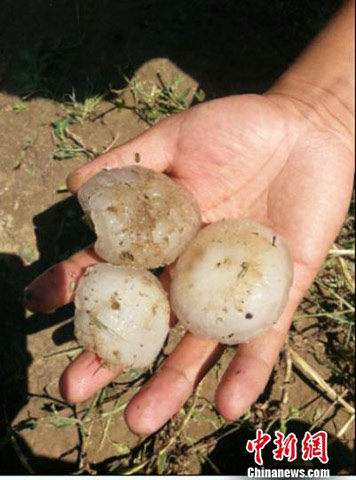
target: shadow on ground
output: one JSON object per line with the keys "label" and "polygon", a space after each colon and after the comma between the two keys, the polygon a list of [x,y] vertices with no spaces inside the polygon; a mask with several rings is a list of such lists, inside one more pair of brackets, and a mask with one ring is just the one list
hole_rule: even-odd
{"label": "shadow on ground", "polygon": [[[59,473],[74,472],[75,465],[62,461],[34,457],[29,447],[23,442],[18,434],[22,428],[31,428],[31,422],[18,426],[18,431],[11,430],[10,425],[19,411],[28,402],[27,369],[33,360],[26,348],[26,336],[62,323],[73,316],[73,306],[64,307],[51,314],[36,314],[26,319],[22,303],[24,287],[43,270],[87,245],[93,240],[93,234],[82,220],[82,212],[74,198],[69,198],[48,209],[34,218],[34,224],[40,256],[38,261],[26,267],[18,256],[4,253],[0,253],[0,302],[1,318],[0,353],[0,377],[1,387],[0,398],[1,402],[0,423],[1,430],[0,443],[0,463],[2,473],[30,473],[31,468],[38,472]],[[66,323],[55,331],[53,337],[54,342],[59,345],[73,338],[72,323]],[[26,469],[26,458],[30,469]]]}
{"label": "shadow on ground", "polygon": [[61,100],[74,89],[79,97],[106,91],[109,84],[118,88],[123,80],[118,70],[130,76],[144,63],[155,58],[168,58],[195,79],[207,93],[208,98],[234,93],[263,91],[273,82],[322,26],[341,1],[329,0],[321,3],[316,0],[274,0],[267,2],[260,0],[244,1],[240,0],[179,0],[172,2],[165,0],[75,0],[47,1],[3,0],[0,15],[1,89],[13,94],[47,96]]}

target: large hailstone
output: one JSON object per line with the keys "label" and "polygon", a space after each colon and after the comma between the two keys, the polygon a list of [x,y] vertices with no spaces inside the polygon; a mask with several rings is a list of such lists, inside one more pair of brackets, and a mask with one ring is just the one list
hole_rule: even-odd
{"label": "large hailstone", "polygon": [[224,344],[234,344],[248,341],[263,332],[277,321],[286,304],[293,274],[292,261],[285,242],[281,237],[266,227],[250,220],[225,220],[204,227],[181,256],[172,272],[171,303],[173,311],[188,330],[200,337],[217,341]]}
{"label": "large hailstone", "polygon": [[119,169],[105,170],[88,180],[78,193],[78,199],[84,211],[89,214],[96,230],[97,238],[95,249],[99,256],[109,262],[114,264],[138,266],[151,269],[172,263],[184,249],[200,228],[201,220],[199,209],[195,200],[188,191],[165,175],[139,166],[130,166]]}
{"label": "large hailstone", "polygon": [[105,264],[98,264],[88,268],[78,284],[75,300],[76,311],[75,316],[75,334],[79,343],[87,349],[99,355],[106,364],[126,368],[138,368],[148,366],[158,355],[163,345],[167,335],[169,326],[169,306],[165,292],[156,277],[148,271],[131,267]]}

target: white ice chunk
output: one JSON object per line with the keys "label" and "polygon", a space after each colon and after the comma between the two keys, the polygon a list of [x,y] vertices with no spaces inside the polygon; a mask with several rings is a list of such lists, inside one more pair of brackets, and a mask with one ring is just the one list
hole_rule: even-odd
{"label": "white ice chunk", "polygon": [[105,170],[88,180],[78,193],[78,199],[84,211],[89,214],[96,230],[97,238],[95,249],[99,256],[110,263],[124,265],[140,266],[145,268],[152,269],[172,263],[184,249],[200,228],[201,220],[199,209],[193,196],[182,186],[175,182],[167,176],[139,166],[130,166],[119,169]]}
{"label": "white ice chunk", "polygon": [[124,266],[117,266],[106,264],[98,264],[88,268],[78,284],[75,301],[76,310],[75,317],[75,334],[79,343],[87,349],[98,354],[106,364],[128,368],[137,368],[146,367],[152,363],[159,353],[167,336],[169,324],[169,306],[166,294],[157,278],[147,270]]}
{"label": "white ice chunk", "polygon": [[223,220],[202,229],[180,257],[172,272],[171,303],[173,311],[188,330],[200,337],[214,340],[224,344],[235,344],[248,341],[260,334],[277,321],[286,304],[293,274],[293,268],[291,258],[284,240],[270,229],[251,220]]}

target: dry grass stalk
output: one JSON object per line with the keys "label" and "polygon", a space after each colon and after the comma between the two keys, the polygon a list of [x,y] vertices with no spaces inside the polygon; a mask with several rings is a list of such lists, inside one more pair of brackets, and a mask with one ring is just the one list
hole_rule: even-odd
{"label": "dry grass stalk", "polygon": [[355,409],[340,396],[333,388],[329,386],[321,376],[296,352],[292,349],[290,349],[290,354],[291,352],[293,362],[310,378],[314,380],[327,396],[333,401],[337,400],[351,415],[355,414]]}

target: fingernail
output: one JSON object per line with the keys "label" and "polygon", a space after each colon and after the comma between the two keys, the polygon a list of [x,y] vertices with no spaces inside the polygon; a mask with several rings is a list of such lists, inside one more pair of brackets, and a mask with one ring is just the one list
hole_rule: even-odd
{"label": "fingernail", "polygon": [[71,191],[73,191],[73,181],[75,184],[75,181],[78,175],[78,173],[80,169],[78,167],[78,169],[69,174],[67,178],[66,177],[66,182],[67,188]]}
{"label": "fingernail", "polygon": [[32,290],[28,287],[27,286],[24,290],[24,294],[23,297],[25,301],[31,301],[33,298],[33,294]]}

